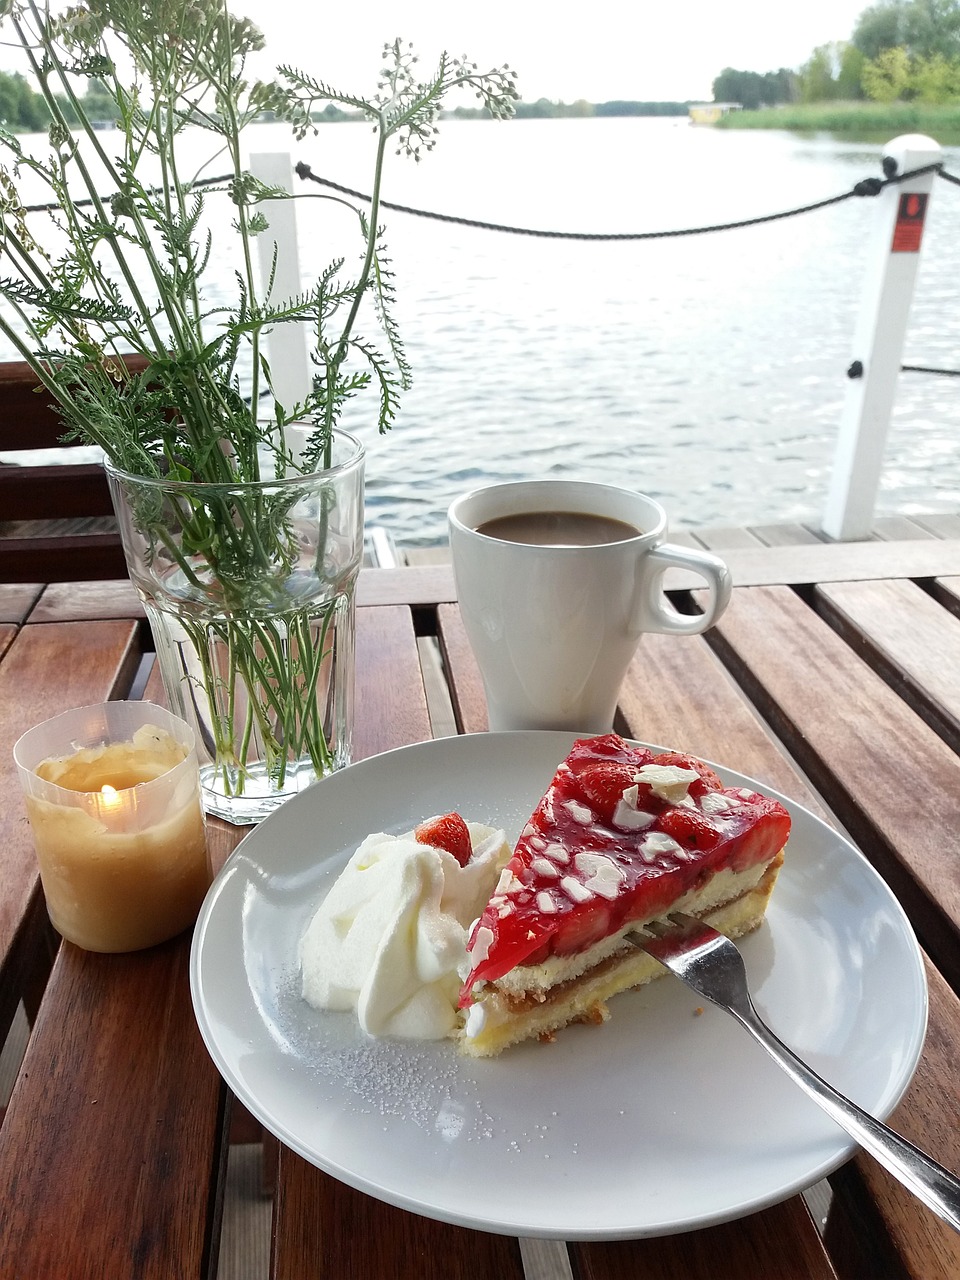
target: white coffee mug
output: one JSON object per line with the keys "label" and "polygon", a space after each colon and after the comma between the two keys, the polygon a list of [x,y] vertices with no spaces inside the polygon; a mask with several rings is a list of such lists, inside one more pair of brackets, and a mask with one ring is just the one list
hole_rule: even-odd
{"label": "white coffee mug", "polygon": [[[448,513],[450,543],[461,616],[484,682],[491,729],[567,729],[592,733],[610,731],[622,681],[644,631],[690,636],[705,631],[718,619],[730,599],[731,577],[725,564],[713,554],[666,543],[666,513],[649,497],[613,486],[588,482],[549,480],[506,483],[475,490],[454,501]],[[545,518],[545,513],[571,513],[629,525],[604,531],[615,540],[588,545],[564,544],[564,536],[580,537],[580,530],[564,532],[552,545],[512,540],[483,528],[491,522],[520,515]],[[663,573],[673,566],[702,575],[709,590],[703,614],[679,614],[662,591]],[[510,537],[529,536],[530,530],[506,529]],[[555,537],[536,529],[532,536]]]}

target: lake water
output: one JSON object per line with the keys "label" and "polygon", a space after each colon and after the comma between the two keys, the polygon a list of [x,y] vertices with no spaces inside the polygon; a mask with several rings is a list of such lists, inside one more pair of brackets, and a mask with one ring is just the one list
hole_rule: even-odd
{"label": "lake water", "polygon": [[[357,401],[344,420],[368,445],[367,522],[383,525],[403,544],[429,544],[445,538],[445,510],[456,494],[485,481],[547,476],[611,480],[654,494],[667,506],[673,527],[817,519],[822,510],[845,390],[875,202],[857,198],[827,209],[758,227],[686,237],[614,243],[532,238],[441,223],[387,211],[383,217],[398,290],[397,316],[416,379],[390,435],[380,438],[369,423],[374,405]],[[386,199],[427,210],[514,226],[576,232],[637,232],[701,226],[785,210],[842,193],[862,177],[879,176],[880,146],[773,132],[729,132],[693,128],[682,120],[606,119],[444,123],[436,151],[419,164],[392,157],[383,190]],[[877,514],[960,509],[960,379],[905,373],[900,377]],[[960,188],[936,179],[904,358],[905,363],[960,369]],[[251,151],[288,151],[320,175],[365,192],[370,186],[372,136],[360,125],[327,126],[299,145],[281,125],[251,129]],[[302,272],[307,283],[335,253],[354,259],[358,247],[349,214],[326,200],[298,204]],[[229,235],[217,240],[225,280],[230,278]],[[960,174],[960,148],[946,148],[947,169]],[[323,188],[298,182],[297,189],[317,195]]]}

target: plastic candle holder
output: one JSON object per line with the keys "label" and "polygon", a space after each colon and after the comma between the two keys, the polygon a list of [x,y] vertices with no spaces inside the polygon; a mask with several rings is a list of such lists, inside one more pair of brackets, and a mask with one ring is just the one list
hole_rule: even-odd
{"label": "plastic candle holder", "polygon": [[52,924],[64,938],[92,952],[126,952],[147,948],[177,935],[194,922],[211,879],[193,730],[183,721],[157,705],[141,702],[113,702],[69,710],[23,734],[13,751],[35,844],[40,875]]}

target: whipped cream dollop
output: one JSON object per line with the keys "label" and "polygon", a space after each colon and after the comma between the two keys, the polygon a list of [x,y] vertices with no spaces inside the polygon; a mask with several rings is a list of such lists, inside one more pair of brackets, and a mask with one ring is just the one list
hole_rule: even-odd
{"label": "whipped cream dollop", "polygon": [[469,932],[487,902],[509,852],[502,830],[467,822],[473,853],[464,867],[446,850],[425,844],[408,835],[372,834],[364,840],[326,896],[302,937],[300,951],[303,997],[316,1008],[355,1012],[361,1026],[369,1035],[441,1040],[457,1031],[459,994]]}

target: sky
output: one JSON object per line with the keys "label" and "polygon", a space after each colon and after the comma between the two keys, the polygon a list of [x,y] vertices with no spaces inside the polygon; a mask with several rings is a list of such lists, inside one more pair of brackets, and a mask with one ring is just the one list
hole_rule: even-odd
{"label": "sky", "polygon": [[[309,0],[227,0],[234,13],[252,18],[267,37],[267,49],[255,71],[267,80],[277,64],[288,63],[343,91],[367,95],[374,87],[383,44],[398,37],[411,42],[429,65],[443,52],[467,54],[483,68],[508,64],[519,73],[518,87],[523,98],[574,101],[712,99],[712,81],[725,67],[762,72],[802,66],[816,46],[849,38],[858,17],[871,0],[657,0],[570,0],[562,6],[538,0],[341,0],[320,6]],[[0,70],[21,70],[17,56],[2,47],[3,30],[0,26]]]}
{"label": "sky", "polygon": [[518,86],[524,100],[683,100],[712,98],[712,81],[725,66],[761,72],[802,65],[818,45],[848,39],[859,15],[872,0],[714,0],[589,0],[559,5],[531,0],[459,0],[347,0],[315,7],[305,0],[231,0],[232,11],[252,18],[265,32],[270,65],[287,62],[348,92],[366,92],[374,82],[382,44],[399,36],[412,42],[430,64],[443,51],[468,55],[482,66],[509,63],[519,74]]}

